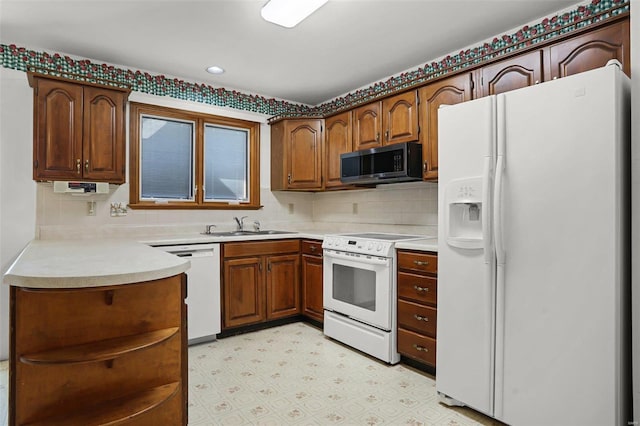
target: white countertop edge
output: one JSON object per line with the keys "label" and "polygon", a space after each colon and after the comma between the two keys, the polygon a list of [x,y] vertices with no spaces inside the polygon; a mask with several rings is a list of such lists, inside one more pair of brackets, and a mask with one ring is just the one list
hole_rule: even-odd
{"label": "white countertop edge", "polygon": [[421,251],[438,252],[438,241],[436,237],[427,238],[416,240],[412,240],[399,242],[395,244],[396,249],[405,249]]}
{"label": "white countertop edge", "polygon": [[19,287],[59,289],[68,288],[100,287],[150,281],[170,277],[187,271],[190,267],[190,262],[186,259],[178,257],[137,242],[123,240],[119,241],[109,240],[91,242],[67,240],[34,240],[26,247],[3,277],[3,284]]}

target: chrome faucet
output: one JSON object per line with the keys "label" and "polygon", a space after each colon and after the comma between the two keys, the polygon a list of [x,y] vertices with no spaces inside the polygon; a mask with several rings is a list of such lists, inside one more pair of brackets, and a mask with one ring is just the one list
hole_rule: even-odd
{"label": "chrome faucet", "polygon": [[260,231],[261,224],[258,220],[253,221],[254,229],[257,233],[258,232]]}
{"label": "chrome faucet", "polygon": [[205,233],[208,234],[212,234],[212,229],[216,227],[216,225],[214,224],[210,224],[212,225],[208,225],[207,224]]}
{"label": "chrome faucet", "polygon": [[237,230],[240,231],[244,231],[244,219],[248,217],[249,216],[242,216],[241,218],[235,217],[234,218],[237,224]]}

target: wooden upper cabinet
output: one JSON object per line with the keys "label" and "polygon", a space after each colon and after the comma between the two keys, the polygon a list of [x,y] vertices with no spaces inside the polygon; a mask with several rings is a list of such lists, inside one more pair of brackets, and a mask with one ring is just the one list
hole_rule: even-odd
{"label": "wooden upper cabinet", "polygon": [[323,138],[323,119],[294,119],[290,120],[284,120],[271,126],[271,166],[272,170],[271,183],[271,190],[277,190],[295,189],[302,190],[318,190],[323,188],[322,170]]}
{"label": "wooden upper cabinet", "polygon": [[325,135],[325,188],[344,186],[340,179],[341,175],[340,164],[340,154],[353,151],[351,110],[328,118],[325,121],[326,130]]}
{"label": "wooden upper cabinet", "polygon": [[353,147],[354,151],[371,148],[378,147],[382,145],[381,135],[382,131],[382,102],[375,102],[353,109]]}
{"label": "wooden upper cabinet", "polygon": [[419,128],[418,123],[418,99],[417,90],[407,92],[384,99],[382,103],[384,136],[383,141],[383,145],[406,142],[417,141]]}
{"label": "wooden upper cabinet", "polygon": [[92,87],[84,87],[84,113],[85,121],[83,139],[84,178],[106,181],[118,181],[124,170],[124,158],[122,154],[125,150],[125,143],[122,131],[125,127],[123,109],[126,99],[123,93]]}
{"label": "wooden upper cabinet", "polygon": [[35,180],[91,180],[115,183],[125,183],[125,107],[129,90],[88,85],[65,81],[57,78],[45,77],[29,74],[30,83],[34,89],[34,163],[33,176]]}
{"label": "wooden upper cabinet", "polygon": [[501,93],[537,84],[543,81],[543,50],[536,50],[488,65],[479,69],[480,77],[480,92],[481,96],[495,95]]}
{"label": "wooden upper cabinet", "polygon": [[43,79],[36,79],[34,90],[34,160],[33,179],[38,180],[47,180],[71,178],[76,180],[82,178],[83,136],[83,87],[75,84]]}
{"label": "wooden upper cabinet", "polygon": [[466,73],[457,75],[441,80],[435,82],[419,89],[418,94],[420,101],[420,121],[423,129],[420,135],[420,141],[423,146],[423,178],[428,180],[437,179],[438,175],[438,110],[441,105],[451,105],[467,101],[472,99],[472,73]]}
{"label": "wooden upper cabinet", "polygon": [[626,74],[630,76],[630,45],[629,20],[625,19],[597,30],[574,37],[549,47],[550,67],[549,79],[559,78],[604,66],[610,59],[616,59],[621,63]]}

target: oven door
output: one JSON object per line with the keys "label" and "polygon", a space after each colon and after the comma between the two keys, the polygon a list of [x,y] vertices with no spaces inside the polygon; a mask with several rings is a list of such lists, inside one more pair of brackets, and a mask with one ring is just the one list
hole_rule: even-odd
{"label": "oven door", "polygon": [[393,279],[393,262],[391,258],[362,255],[331,250],[324,250],[323,261],[323,290],[324,308],[331,311],[345,315],[357,320],[388,331],[392,329],[391,308],[393,301],[392,287]]}

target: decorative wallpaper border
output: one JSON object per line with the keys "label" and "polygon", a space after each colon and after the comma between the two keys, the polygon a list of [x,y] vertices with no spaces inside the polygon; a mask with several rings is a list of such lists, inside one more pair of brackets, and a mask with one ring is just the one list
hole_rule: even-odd
{"label": "decorative wallpaper border", "polygon": [[0,59],[3,67],[23,71],[34,70],[41,73],[64,77],[79,81],[86,81],[130,88],[134,91],[258,113],[279,117],[324,116],[362,104],[405,89],[423,84],[427,81],[498,57],[606,20],[630,11],[630,0],[592,0],[587,4],[578,6],[575,10],[544,19],[537,24],[523,27],[514,33],[496,37],[489,43],[448,56],[412,71],[406,72],[314,107],[237,91],[209,85],[189,82],[176,78],[169,78],[162,75],[153,75],[143,71],[118,68],[104,63],[94,63],[87,59],[74,59],[69,56],[56,53],[39,52],[14,45],[0,44]]}

